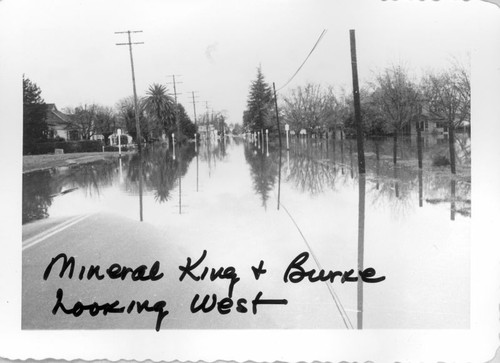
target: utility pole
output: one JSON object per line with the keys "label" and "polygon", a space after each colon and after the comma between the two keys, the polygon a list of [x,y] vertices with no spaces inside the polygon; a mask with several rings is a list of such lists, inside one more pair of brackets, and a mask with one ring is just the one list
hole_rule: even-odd
{"label": "utility pole", "polygon": [[352,69],[353,85],[353,91],[354,103],[355,115],[357,134],[358,168],[360,174],[365,174],[365,167],[363,131],[362,124],[361,114],[360,99],[358,78],[357,67],[356,44],[355,39],[355,30],[350,30],[350,38],[351,60]]}
{"label": "utility pole", "polygon": [[206,105],[206,112],[207,116],[206,123],[206,129],[207,141],[210,142],[209,127],[210,119],[210,115],[209,110],[208,101],[205,101]]}
{"label": "utility pole", "polygon": [[177,95],[181,93],[177,93],[176,88],[176,84],[179,83],[183,83],[181,82],[176,82],[176,78],[175,80],[176,75],[171,75],[173,82],[171,83],[166,83],[169,84],[173,84],[174,90],[174,98],[175,110],[174,115],[176,123],[177,133],[177,139],[179,143],[181,139],[180,136],[181,131],[180,129],[180,125],[178,111]]}
{"label": "utility pole", "polygon": [[195,100],[195,91],[192,91],[192,99],[194,115],[194,123],[196,127],[197,124],[196,107],[195,105],[197,102]]}
{"label": "utility pole", "polygon": [[142,150],[141,141],[141,133],[139,120],[137,99],[135,76],[133,59],[132,44],[144,44],[144,42],[131,42],[131,33],[142,33],[142,30],[138,31],[132,31],[128,30],[128,31],[115,32],[115,34],[124,34],[124,33],[128,34],[128,43],[116,43],[116,45],[128,45],[129,47],[130,58],[132,75],[133,88],[134,102],[135,115],[136,129],[138,148],[139,152],[143,151]]}

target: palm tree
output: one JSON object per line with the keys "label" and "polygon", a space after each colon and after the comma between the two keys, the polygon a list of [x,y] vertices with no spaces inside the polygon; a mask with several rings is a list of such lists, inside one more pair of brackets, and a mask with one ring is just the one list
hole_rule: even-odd
{"label": "palm tree", "polygon": [[169,129],[174,125],[174,101],[171,96],[168,95],[167,88],[162,85],[154,83],[149,88],[144,99],[144,108],[147,113],[155,122],[156,128],[168,134]]}

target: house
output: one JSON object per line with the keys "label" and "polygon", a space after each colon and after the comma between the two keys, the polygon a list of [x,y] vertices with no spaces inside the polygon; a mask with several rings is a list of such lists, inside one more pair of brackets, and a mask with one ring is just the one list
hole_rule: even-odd
{"label": "house", "polygon": [[49,138],[57,138],[57,137],[65,139],[67,141],[78,140],[82,139],[77,125],[72,121],[72,116],[67,114],[63,113],[56,108],[55,104],[51,103],[52,104],[47,104],[47,115],[46,122],[48,126],[49,132]]}
{"label": "house", "polygon": [[[422,107],[422,111],[419,117],[420,121],[419,122],[421,132],[424,134],[447,135],[448,133],[448,123],[444,121],[433,120],[430,113],[429,106],[426,102]],[[470,121],[464,121],[460,123],[458,120],[455,120],[455,124],[459,125],[455,128],[456,132],[465,132],[470,131]],[[410,122],[403,127],[403,133],[411,135],[417,135],[416,122]]]}
{"label": "house", "polygon": [[[70,114],[66,114],[58,110],[54,103],[47,104],[47,116],[46,121],[49,131],[48,137],[52,139],[57,138],[61,138],[67,141],[76,141],[83,140],[79,125],[73,119],[74,116]],[[104,140],[104,136],[100,134],[95,134],[90,137],[90,140]]]}
{"label": "house", "polygon": [[[123,145],[132,144],[133,140],[133,138],[129,135],[125,133],[122,133],[121,143],[122,147]],[[109,136],[109,141],[111,146],[117,146],[119,143],[119,138],[117,133],[116,132]],[[125,142],[124,143],[124,139],[125,137],[127,141]]]}

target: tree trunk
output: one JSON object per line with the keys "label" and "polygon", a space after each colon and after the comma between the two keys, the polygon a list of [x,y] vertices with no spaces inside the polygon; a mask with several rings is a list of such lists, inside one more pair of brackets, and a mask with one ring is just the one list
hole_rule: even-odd
{"label": "tree trunk", "polygon": [[455,220],[456,206],[456,201],[455,203],[456,195],[456,181],[453,177],[450,182],[451,193],[450,214],[450,220],[454,221]]}
{"label": "tree trunk", "polygon": [[423,157],[422,148],[422,144],[421,133],[420,122],[417,122],[417,128],[416,126],[417,134],[417,147],[418,161],[418,165],[419,169],[422,169],[422,155]]}
{"label": "tree trunk", "polygon": [[449,152],[450,160],[451,172],[452,174],[456,174],[456,170],[455,151],[455,131],[453,123],[449,123]]}
{"label": "tree trunk", "polygon": [[396,164],[397,162],[397,136],[398,132],[399,131],[395,130],[393,136],[393,163]]}
{"label": "tree trunk", "polygon": [[418,173],[419,191],[419,207],[423,207],[423,171],[421,168],[419,171],[418,169]]}

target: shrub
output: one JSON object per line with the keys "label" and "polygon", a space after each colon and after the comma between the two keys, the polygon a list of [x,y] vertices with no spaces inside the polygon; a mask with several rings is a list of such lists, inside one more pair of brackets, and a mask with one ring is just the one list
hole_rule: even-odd
{"label": "shrub", "polygon": [[[128,137],[125,135],[121,135],[120,138],[121,143],[122,147],[123,145],[127,145],[128,143]],[[118,143],[118,140],[117,141]]]}
{"label": "shrub", "polygon": [[59,142],[47,142],[31,144],[23,144],[23,155],[29,155],[50,154],[54,153],[54,149],[63,149],[65,153],[90,152],[97,152],[102,151],[102,142],[97,140],[83,140],[79,141]]}
{"label": "shrub", "polygon": [[435,166],[446,166],[450,165],[450,161],[449,160],[445,155],[439,154],[438,155],[434,155],[432,159],[432,165]]}
{"label": "shrub", "polygon": [[[114,145],[112,146],[105,146],[104,151],[109,152],[117,152],[119,151],[119,147]],[[122,145],[121,148],[122,152],[124,152],[128,151],[128,147]]]}

